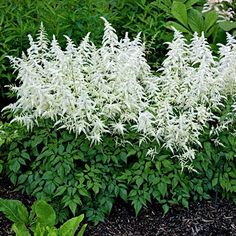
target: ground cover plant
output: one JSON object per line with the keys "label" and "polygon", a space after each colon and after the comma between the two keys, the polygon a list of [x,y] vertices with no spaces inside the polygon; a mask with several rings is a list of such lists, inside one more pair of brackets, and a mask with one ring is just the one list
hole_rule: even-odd
{"label": "ground cover plant", "polygon": [[[67,235],[70,236],[74,236],[78,228],[84,217],[84,215],[77,216],[65,222],[58,230],[55,226],[56,222],[56,214],[52,207],[43,200],[38,200],[32,205],[32,209],[29,215],[27,208],[20,201],[16,200],[6,200],[0,198],[0,211],[4,213],[7,218],[13,222],[12,229],[15,234],[19,236],[26,236],[35,235],[46,235],[63,236]],[[85,223],[81,229],[76,235],[78,236],[82,236],[84,232],[87,225]]]}
{"label": "ground cover plant", "polygon": [[[195,34],[191,43],[187,43],[182,34],[176,31],[173,42],[169,44],[169,51],[158,76],[153,75],[144,57],[144,47],[138,35],[134,40],[129,40],[127,33],[124,39],[119,40],[111,24],[104,19],[105,29],[102,45],[96,48],[87,35],[78,47],[67,37],[67,49],[62,50],[54,37],[50,44],[42,25],[36,42],[30,36],[30,48],[22,58],[10,58],[18,72],[19,85],[12,87],[18,97],[17,102],[7,107],[14,112],[14,121],[22,122],[25,126],[15,123],[2,126],[1,135],[3,149],[8,151],[2,156],[5,170],[11,180],[20,190],[51,202],[59,213],[59,220],[63,221],[72,215],[77,215],[80,208],[92,222],[99,223],[109,213],[116,198],[131,202],[137,215],[143,206],[154,200],[161,204],[165,213],[172,205],[179,204],[188,207],[190,199],[200,200],[209,198],[215,194],[235,200],[236,185],[235,166],[234,108],[235,72],[233,65],[235,58],[235,40],[228,34],[228,44],[220,46],[220,60],[215,59],[204,36]],[[8,150],[6,144],[10,137],[11,144]],[[196,172],[189,173],[186,167]]]}

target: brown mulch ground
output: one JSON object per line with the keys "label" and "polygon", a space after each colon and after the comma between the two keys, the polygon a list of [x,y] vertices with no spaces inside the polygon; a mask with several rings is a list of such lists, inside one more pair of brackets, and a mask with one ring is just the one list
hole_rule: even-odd
{"label": "brown mulch ground", "polygon": [[[181,207],[172,208],[169,213],[164,216],[161,209],[158,205],[153,205],[146,208],[141,211],[140,215],[136,219],[132,207],[119,201],[114,207],[111,214],[105,222],[95,227],[90,225],[87,230],[85,236],[155,236],[159,235],[168,236],[191,236],[189,235],[196,236],[219,236],[236,235],[236,207],[233,203],[226,200],[218,200],[217,202],[213,201],[197,202],[191,203],[189,209],[185,209]],[[7,179],[0,177],[0,197],[20,200],[27,206],[31,206],[33,199],[15,191]],[[10,235],[10,222],[0,213],[0,236],[5,236]]]}

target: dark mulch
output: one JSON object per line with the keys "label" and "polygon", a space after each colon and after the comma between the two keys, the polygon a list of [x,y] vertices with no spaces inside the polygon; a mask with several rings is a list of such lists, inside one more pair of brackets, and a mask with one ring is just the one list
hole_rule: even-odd
{"label": "dark mulch", "polygon": [[[85,236],[155,236],[159,235],[168,236],[174,236],[178,235],[185,236],[207,236],[219,236],[236,235],[236,207],[233,203],[226,200],[219,200],[217,201],[193,202],[190,206],[188,210],[181,207],[174,207],[164,216],[160,207],[160,206],[154,204],[142,210],[139,216],[136,219],[133,209],[129,205],[119,201],[114,207],[110,215],[105,222],[94,227],[94,226],[89,225],[87,230]],[[31,206],[33,199],[15,191],[7,179],[0,177],[0,197],[20,200],[27,206]],[[0,236],[5,236],[10,235],[10,222],[4,218],[5,217],[0,213]]]}
{"label": "dark mulch", "polygon": [[165,236],[185,235],[202,236],[206,235],[210,236],[221,235],[236,235],[236,207],[233,203],[226,200],[218,200],[216,204],[215,201],[195,202],[190,205],[189,209],[185,209],[182,207],[174,207],[164,216],[161,209],[158,205],[154,205],[142,210],[141,214],[136,218],[133,211],[130,207],[123,204],[117,205],[114,208],[109,218],[103,223],[95,227],[89,226],[87,232],[86,236],[154,236],[161,235]]}

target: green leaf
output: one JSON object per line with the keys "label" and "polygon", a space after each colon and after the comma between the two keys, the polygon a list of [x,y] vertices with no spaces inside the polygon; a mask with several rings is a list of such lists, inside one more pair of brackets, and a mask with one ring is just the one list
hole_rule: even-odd
{"label": "green leaf", "polygon": [[187,208],[189,207],[189,205],[187,199],[183,198],[182,199],[182,205]]}
{"label": "green leaf", "polygon": [[199,0],[187,0],[189,1],[185,2],[185,5],[187,10],[191,8],[194,4],[199,2]]}
{"label": "green leaf", "polygon": [[127,195],[127,190],[123,188],[121,188],[119,193],[121,198],[125,201],[127,201],[128,193]]}
{"label": "green leaf", "polygon": [[157,186],[159,191],[163,197],[166,195],[167,191],[167,184],[163,182],[160,182]]}
{"label": "green leaf", "polygon": [[51,206],[43,200],[38,200],[33,204],[32,208],[36,215],[39,223],[46,226],[54,226],[56,222],[56,216],[55,212]]}
{"label": "green leaf", "polygon": [[81,227],[80,231],[79,231],[77,236],[83,236],[86,228],[87,226],[87,224],[85,224]]}
{"label": "green leaf", "polygon": [[140,201],[137,199],[135,199],[132,203],[134,206],[136,217],[140,211],[142,207],[142,205],[141,201]]}
{"label": "green leaf", "polygon": [[59,229],[59,236],[74,236],[75,233],[80,224],[84,218],[84,215],[83,214],[77,217],[75,217],[65,222]]}
{"label": "green leaf", "polygon": [[204,144],[204,148],[208,157],[210,158],[211,156],[212,148],[210,143],[209,142],[205,142]]}
{"label": "green leaf", "polygon": [[128,157],[132,156],[136,154],[136,150],[134,149],[129,149],[128,152],[127,157]]}
{"label": "green leaf", "polygon": [[210,11],[206,13],[205,18],[205,32],[209,30],[212,26],[216,24],[218,17],[217,13],[214,11]]}
{"label": "green leaf", "polygon": [[214,178],[212,181],[212,187],[215,187],[218,183],[218,178]]}
{"label": "green leaf", "polygon": [[185,4],[180,2],[174,1],[172,5],[171,12],[174,17],[182,24],[186,27],[188,27],[187,10]]}
{"label": "green leaf", "polygon": [[20,223],[14,223],[12,226],[12,230],[13,230],[16,236],[30,236],[30,234],[28,230],[25,225],[26,224]]}
{"label": "green leaf", "polygon": [[142,177],[138,176],[136,180],[136,183],[138,187],[139,189],[140,187],[144,181]]}
{"label": "green leaf", "polygon": [[200,35],[204,30],[204,24],[203,17],[201,12],[195,9],[190,9],[188,13],[188,23],[190,27],[193,32],[197,32]]}
{"label": "green leaf", "polygon": [[98,195],[99,190],[99,186],[95,184],[94,185],[92,188],[92,189],[96,195],[97,193]]}
{"label": "green leaf", "polygon": [[195,187],[195,189],[201,196],[203,194],[203,190],[202,186],[198,185]]}
{"label": "green leaf", "polygon": [[173,189],[178,185],[179,179],[179,178],[175,176],[172,180],[172,189]]}
{"label": "green leaf", "polygon": [[69,206],[70,209],[74,216],[76,213],[77,205],[74,201],[70,201]]}
{"label": "green leaf", "polygon": [[67,186],[61,186],[59,187],[58,187],[56,191],[54,197],[55,195],[55,197],[63,194],[67,188]]}
{"label": "green leaf", "polygon": [[79,192],[82,196],[89,197],[90,197],[90,195],[88,191],[86,190],[88,189],[82,188],[80,190],[79,188]]}
{"label": "green leaf", "polygon": [[229,31],[236,28],[236,22],[226,21],[222,21],[224,22],[219,22],[219,24],[220,28],[221,28],[225,31]]}
{"label": "green leaf", "polygon": [[169,205],[167,204],[166,204],[162,205],[162,207],[165,215],[169,210]]}
{"label": "green leaf", "polygon": [[28,212],[25,206],[20,201],[16,200],[5,200],[1,198],[0,199],[0,211],[10,220],[15,223],[20,223],[27,224],[28,220]]}

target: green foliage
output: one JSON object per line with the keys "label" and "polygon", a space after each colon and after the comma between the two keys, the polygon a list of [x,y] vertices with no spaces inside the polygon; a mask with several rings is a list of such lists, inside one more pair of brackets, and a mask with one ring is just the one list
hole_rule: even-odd
{"label": "green foliage", "polygon": [[224,43],[226,39],[225,35],[225,31],[229,31],[222,27],[225,23],[218,23],[218,16],[216,12],[212,11],[202,13],[203,3],[204,5],[205,1],[195,0],[171,0],[167,1],[163,0],[159,0],[158,3],[158,7],[165,11],[169,15],[168,19],[170,20],[166,23],[166,27],[171,29],[173,26],[177,30],[185,34],[189,39],[196,31],[200,36],[203,31],[205,36],[212,45],[215,48],[217,43]]}
{"label": "green foliage", "polygon": [[[208,199],[218,192],[221,196],[235,200],[236,186],[236,178],[235,174],[236,168],[234,157],[236,152],[235,146],[236,138],[228,132],[221,132],[219,136],[220,142],[225,146],[218,146],[210,138],[210,124],[201,138],[202,147],[197,150],[197,156],[193,163],[196,172],[190,172],[186,169],[182,170],[177,158],[171,158],[171,152],[162,148],[156,143],[144,143],[139,146],[137,134],[133,133],[126,134],[125,139],[129,141],[117,146],[117,137],[105,136],[102,144],[91,147],[89,141],[83,136],[75,137],[75,135],[62,130],[55,130],[50,122],[44,121],[39,127],[35,127],[30,134],[26,130],[21,132],[21,136],[16,137],[9,148],[6,166],[8,175],[17,188],[40,199],[50,200],[59,215],[58,220],[63,221],[71,215],[78,215],[78,208],[84,211],[89,220],[96,224],[104,219],[111,210],[114,202],[118,198],[131,203],[137,215],[144,206],[154,201],[161,204],[165,214],[173,205],[179,204],[188,207],[190,199],[199,200]],[[155,156],[150,156],[147,151],[151,149],[155,150]]]}
{"label": "green foliage", "polygon": [[[16,236],[44,235],[51,236],[66,236],[64,235],[72,236],[76,233],[78,228],[84,217],[84,215],[77,216],[65,222],[58,230],[55,226],[56,222],[56,216],[55,212],[51,206],[43,200],[39,200],[34,203],[31,210],[30,215],[25,206],[20,201],[16,200],[6,200],[0,198],[0,212],[4,213],[7,218],[13,222],[12,229]],[[81,228],[77,235],[78,236],[82,236],[84,232],[87,225],[85,223]]]}

